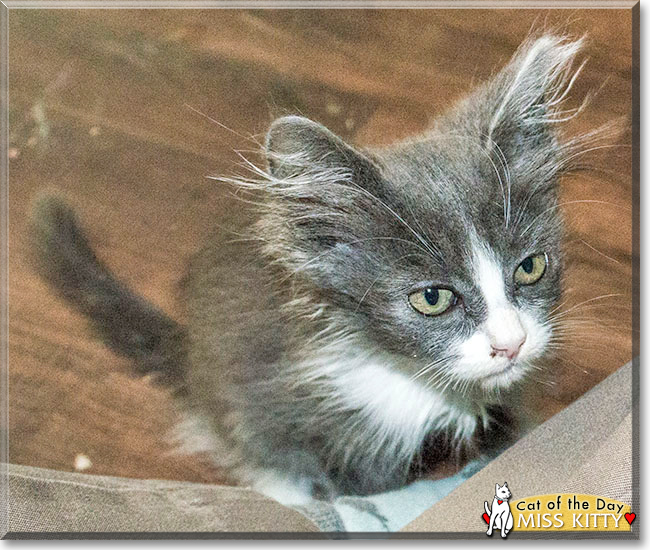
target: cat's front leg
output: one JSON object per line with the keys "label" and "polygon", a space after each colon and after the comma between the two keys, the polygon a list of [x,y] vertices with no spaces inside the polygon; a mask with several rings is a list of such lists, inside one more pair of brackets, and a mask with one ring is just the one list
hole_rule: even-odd
{"label": "cat's front leg", "polygon": [[501,534],[502,538],[506,538],[507,535],[511,529],[513,524],[512,514],[508,510],[502,519],[502,525]]}
{"label": "cat's front leg", "polygon": [[313,499],[324,500],[331,500],[337,496],[338,492],[333,482],[321,468],[316,457],[309,452],[298,450],[277,450],[274,454],[266,457],[266,459],[255,464],[249,464],[238,469],[238,477],[256,491],[265,495],[287,506],[299,506],[309,504]]}
{"label": "cat's front leg", "polygon": [[519,433],[516,418],[512,411],[507,407],[500,405],[490,405],[486,408],[487,416],[487,423],[479,422],[475,436],[480,452],[488,455],[497,454],[501,451],[509,446],[516,440]]}
{"label": "cat's front leg", "polygon": [[263,469],[251,470],[250,476],[258,478],[250,485],[254,490],[277,501],[286,506],[301,506],[309,504],[314,498],[318,498],[322,494],[321,484],[314,479],[304,476],[299,476],[279,470]]}
{"label": "cat's front leg", "polygon": [[[495,525],[496,517],[497,519],[497,514],[493,511],[490,516],[490,520],[488,525],[487,536],[491,536]],[[494,505],[493,503],[492,509],[494,510]]]}

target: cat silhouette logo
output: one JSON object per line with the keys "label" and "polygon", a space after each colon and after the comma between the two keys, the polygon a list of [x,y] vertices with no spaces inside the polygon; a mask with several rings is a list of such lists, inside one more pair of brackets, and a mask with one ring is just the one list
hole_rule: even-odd
{"label": "cat silhouette logo", "polygon": [[501,537],[505,538],[512,528],[514,523],[508,500],[510,499],[511,493],[505,481],[502,487],[497,483],[495,489],[495,495],[490,509],[486,500],[484,504],[485,508],[485,512],[482,517],[488,525],[486,535],[491,536],[494,529],[499,529],[501,532]]}

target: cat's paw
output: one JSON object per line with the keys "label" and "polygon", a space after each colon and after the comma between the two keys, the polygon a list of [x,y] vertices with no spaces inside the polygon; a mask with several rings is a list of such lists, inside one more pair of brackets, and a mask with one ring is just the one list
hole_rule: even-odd
{"label": "cat's paw", "polygon": [[307,505],[314,500],[332,500],[336,495],[333,485],[324,474],[317,478],[306,476],[295,475],[275,470],[261,469],[256,471],[256,478],[252,485],[253,489],[277,501],[286,506],[302,506]]}
{"label": "cat's paw", "polygon": [[252,484],[252,489],[281,503],[286,506],[301,506],[309,504],[314,499],[313,490],[313,484],[311,479],[304,477],[296,477],[273,470],[259,470],[255,473],[257,478]]}

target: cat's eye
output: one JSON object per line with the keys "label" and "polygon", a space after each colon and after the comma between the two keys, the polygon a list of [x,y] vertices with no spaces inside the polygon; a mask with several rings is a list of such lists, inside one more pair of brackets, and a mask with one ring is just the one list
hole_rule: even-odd
{"label": "cat's eye", "polygon": [[414,309],[420,313],[427,316],[435,316],[443,313],[457,303],[457,297],[452,291],[444,288],[438,288],[431,287],[411,293],[408,298],[409,302]]}
{"label": "cat's eye", "polygon": [[522,285],[530,285],[538,281],[542,277],[545,272],[547,264],[547,258],[546,254],[539,254],[537,255],[529,256],[522,261],[517,268],[514,275],[515,282]]}

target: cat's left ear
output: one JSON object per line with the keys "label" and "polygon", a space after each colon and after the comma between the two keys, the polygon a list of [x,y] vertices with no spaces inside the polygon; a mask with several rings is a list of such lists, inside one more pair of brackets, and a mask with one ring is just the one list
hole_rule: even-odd
{"label": "cat's left ear", "polygon": [[511,60],[492,80],[485,89],[484,116],[484,132],[487,138],[498,144],[503,148],[522,147],[526,145],[525,141],[544,139],[545,135],[552,134],[557,123],[569,119],[581,109],[580,105],[572,109],[566,109],[565,100],[584,64],[576,66],[576,58],[584,43],[584,39],[570,40],[562,36],[544,35],[535,39],[530,39],[523,43]]}

